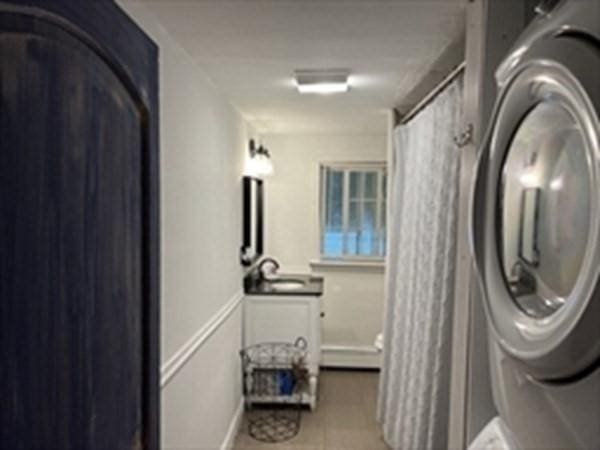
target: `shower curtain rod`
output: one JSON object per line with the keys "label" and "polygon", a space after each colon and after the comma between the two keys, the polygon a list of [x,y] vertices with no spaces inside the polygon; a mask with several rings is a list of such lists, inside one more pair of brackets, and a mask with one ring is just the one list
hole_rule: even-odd
{"label": "shower curtain rod", "polygon": [[401,125],[405,124],[413,118],[420,112],[440,94],[459,74],[465,70],[466,62],[463,61],[454,69],[419,102],[407,113],[402,116],[399,124]]}

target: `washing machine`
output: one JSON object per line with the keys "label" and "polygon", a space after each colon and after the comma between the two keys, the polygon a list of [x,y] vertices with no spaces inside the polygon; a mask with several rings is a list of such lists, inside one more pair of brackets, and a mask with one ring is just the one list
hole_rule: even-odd
{"label": "washing machine", "polygon": [[471,242],[481,286],[490,335],[490,370],[496,407],[518,449],[600,449],[600,50],[600,0],[565,0],[543,3],[539,15],[527,29],[497,70],[498,97],[479,156],[471,213]]}

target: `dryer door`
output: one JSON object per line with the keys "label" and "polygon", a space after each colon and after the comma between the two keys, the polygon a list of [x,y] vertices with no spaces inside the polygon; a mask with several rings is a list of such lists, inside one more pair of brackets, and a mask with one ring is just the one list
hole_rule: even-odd
{"label": "dryer door", "polygon": [[513,71],[500,96],[489,138],[482,150],[473,213],[473,241],[479,273],[483,283],[488,318],[496,338],[507,352],[526,363],[532,376],[544,380],[558,380],[575,376],[593,366],[600,356],[600,296],[598,285],[600,266],[600,128],[598,116],[600,96],[600,52],[591,43],[570,38],[551,38],[532,48]]}

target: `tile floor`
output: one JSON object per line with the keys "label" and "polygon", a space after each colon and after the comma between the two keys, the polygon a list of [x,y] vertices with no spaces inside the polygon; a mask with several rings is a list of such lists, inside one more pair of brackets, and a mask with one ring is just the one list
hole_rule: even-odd
{"label": "tile floor", "polygon": [[246,423],[243,423],[235,444],[234,450],[389,450],[382,440],[380,430],[375,418],[376,414],[378,373],[374,372],[325,370],[320,373],[320,396],[317,408],[314,412],[303,412],[300,433],[292,439],[278,444],[258,442],[248,435]]}

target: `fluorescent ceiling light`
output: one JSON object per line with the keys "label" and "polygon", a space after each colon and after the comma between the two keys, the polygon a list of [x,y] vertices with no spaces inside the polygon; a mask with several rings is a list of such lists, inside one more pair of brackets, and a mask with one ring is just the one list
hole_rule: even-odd
{"label": "fluorescent ceiling light", "polygon": [[313,84],[298,84],[297,88],[300,93],[305,94],[315,93],[319,94],[340,93],[348,91],[349,87],[347,83],[315,83]]}
{"label": "fluorescent ceiling light", "polygon": [[334,70],[299,70],[295,71],[294,76],[298,91],[303,94],[310,94],[314,93],[319,94],[341,93],[349,91],[349,82],[348,84],[349,71],[344,69],[336,69]]}

